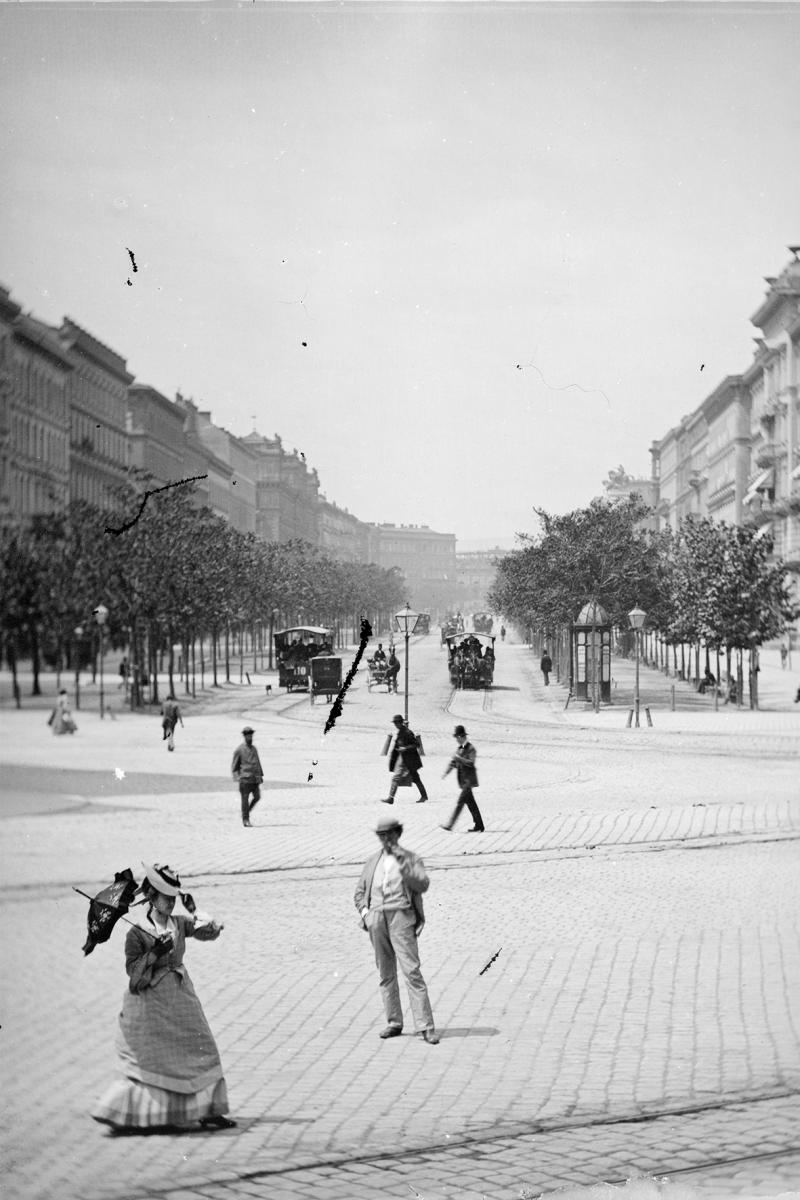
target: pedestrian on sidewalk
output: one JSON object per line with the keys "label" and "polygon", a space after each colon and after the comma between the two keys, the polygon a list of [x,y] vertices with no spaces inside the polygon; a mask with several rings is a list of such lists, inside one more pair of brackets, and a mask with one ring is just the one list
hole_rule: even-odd
{"label": "pedestrian on sidewalk", "polygon": [[61,689],[58,696],[56,704],[52,711],[48,722],[54,735],[73,734],[77,731],[77,726],[72,718],[67,690]]}
{"label": "pedestrian on sidewalk", "polygon": [[450,832],[464,807],[467,807],[475,823],[467,832],[484,832],[485,828],[481,814],[473,793],[473,788],[478,787],[478,778],[475,764],[477,752],[473,744],[468,741],[464,725],[456,725],[453,736],[457,739],[458,747],[443,775],[443,779],[454,769],[456,769],[458,782],[461,790],[454,810],[447,824],[441,826]]}
{"label": "pedestrian on sidewalk", "polygon": [[416,1033],[431,1045],[439,1042],[426,985],[420,969],[418,939],[425,922],[422,895],[429,888],[429,879],[421,858],[398,844],[404,828],[394,817],[383,817],[378,822],[375,830],[381,842],[381,849],[367,860],[356,887],[354,901],[364,929],[368,932],[374,949],[387,1025],[379,1034],[383,1040],[401,1035],[403,1027],[403,1015],[398,983],[397,966],[399,962],[408,990]]}
{"label": "pedestrian on sidewalk", "polygon": [[170,694],[161,706],[162,726],[162,740],[167,740],[168,751],[174,751],[174,732],[178,722],[184,727],[181,713],[174,694]]}
{"label": "pedestrian on sidewalk", "polygon": [[400,662],[396,656],[394,647],[392,645],[387,663],[387,669],[386,676],[389,692],[397,693],[398,689],[398,677],[400,669]]}
{"label": "pedestrian on sidewalk", "polygon": [[261,798],[260,787],[264,777],[257,749],[253,745],[253,728],[248,726],[242,730],[244,742],[238,746],[234,753],[232,763],[232,773],[239,786],[243,827],[251,827],[250,814]]}
{"label": "pedestrian on sidewalk", "polygon": [[127,684],[128,672],[129,669],[127,657],[123,657],[120,663],[119,670],[120,682],[117,690],[126,688]]}
{"label": "pedestrian on sidewalk", "polygon": [[428,795],[419,775],[422,765],[417,738],[401,714],[396,714],[392,720],[397,731],[389,758],[389,770],[393,772],[388,798],[381,802],[393,805],[398,786],[409,786],[413,783],[419,789],[419,798],[417,803],[427,802]]}
{"label": "pedestrian on sidewalk", "polygon": [[[109,1087],[91,1112],[93,1118],[119,1132],[153,1132],[185,1128],[198,1122],[205,1128],[231,1128],[237,1123],[224,1115],[230,1110],[218,1049],[183,961],[186,938],[208,941],[218,938],[223,926],[196,916],[172,915],[176,898],[181,892],[181,881],[169,866],[145,866],[145,879],[140,888],[148,907],[139,924],[129,929],[124,947],[129,985],[123,999],[116,1044],[124,1076]],[[184,904],[194,907],[190,898],[183,896]]]}
{"label": "pedestrian on sidewalk", "polygon": [[552,670],[552,661],[546,648],[545,648],[542,655],[540,663],[540,667],[543,677],[545,686],[549,686],[549,676]]}

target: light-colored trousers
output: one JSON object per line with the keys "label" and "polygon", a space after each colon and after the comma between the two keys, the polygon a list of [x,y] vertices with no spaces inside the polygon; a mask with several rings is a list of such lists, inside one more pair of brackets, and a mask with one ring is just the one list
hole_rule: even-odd
{"label": "light-colored trousers", "polygon": [[434,1028],[434,1021],[426,985],[421,972],[417,940],[415,931],[416,915],[412,907],[398,910],[372,911],[368,914],[368,927],[380,976],[380,987],[387,1023],[402,1028],[403,1016],[397,974],[398,962],[406,981],[416,1032]]}

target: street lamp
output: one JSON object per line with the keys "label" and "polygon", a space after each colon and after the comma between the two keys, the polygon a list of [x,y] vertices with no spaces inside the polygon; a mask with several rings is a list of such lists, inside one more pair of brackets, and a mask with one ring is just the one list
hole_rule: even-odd
{"label": "street lamp", "polygon": [[641,632],[646,618],[646,612],[637,606],[628,613],[630,623],[635,635],[636,656],[635,663],[635,681],[634,702],[635,726],[639,728],[640,720],[640,686],[639,679],[640,645]]}
{"label": "street lamp", "polygon": [[101,604],[92,611],[99,628],[100,638],[100,718],[104,719],[104,629],[109,613],[107,607]]}
{"label": "street lamp", "polygon": [[80,671],[80,648],[84,630],[82,625],[77,625],[74,630],[75,680],[75,707],[77,711],[80,706],[80,683],[79,679]]}
{"label": "street lamp", "polygon": [[409,637],[415,630],[420,614],[413,611],[407,603],[404,609],[394,615],[395,620],[399,631],[404,634],[405,644],[405,664],[404,715],[406,723],[408,722],[408,690],[409,668]]}

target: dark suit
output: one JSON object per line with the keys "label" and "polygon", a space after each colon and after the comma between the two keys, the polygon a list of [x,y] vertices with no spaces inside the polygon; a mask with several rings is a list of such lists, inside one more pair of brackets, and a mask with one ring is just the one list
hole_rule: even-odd
{"label": "dark suit", "polygon": [[480,811],[474,797],[472,789],[478,786],[478,778],[475,764],[477,752],[475,748],[469,741],[465,741],[453,757],[445,773],[445,776],[455,767],[458,780],[461,789],[456,806],[446,827],[451,830],[465,805],[472,816],[475,830],[484,832],[484,824]]}
{"label": "dark suit", "polygon": [[410,781],[418,788],[421,800],[427,800],[427,793],[419,775],[419,771],[422,767],[422,761],[418,749],[415,735],[406,724],[399,728],[393,744],[389,759],[389,770],[394,772],[388,798],[393,801],[397,789],[407,772],[410,777]]}

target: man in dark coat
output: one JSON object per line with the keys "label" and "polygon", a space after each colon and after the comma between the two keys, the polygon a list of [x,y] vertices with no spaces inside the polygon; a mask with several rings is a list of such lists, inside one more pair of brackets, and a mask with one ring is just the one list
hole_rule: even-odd
{"label": "man in dark coat", "polygon": [[418,748],[416,736],[407,724],[402,716],[398,714],[392,718],[397,731],[389,758],[389,769],[393,772],[389,795],[383,802],[393,804],[397,788],[404,782],[412,783],[419,789],[419,803],[425,802],[428,798],[426,790],[419,776],[419,770],[423,767]]}
{"label": "man in dark coat", "polygon": [[481,814],[474,797],[472,789],[478,786],[478,779],[475,764],[477,752],[475,748],[467,739],[466,731],[463,725],[457,725],[453,731],[458,743],[458,748],[444,774],[443,778],[455,768],[457,772],[458,783],[461,789],[456,806],[448,823],[441,827],[451,831],[462,810],[466,806],[473,818],[474,825],[468,832],[484,832],[484,826]]}
{"label": "man in dark coat", "polygon": [[552,660],[549,655],[547,649],[544,649],[540,664],[540,668],[543,675],[544,683],[545,686],[549,686],[549,675],[552,670]]}
{"label": "man in dark coat", "polygon": [[263,777],[263,771],[257,749],[253,745],[254,730],[248,726],[243,729],[244,742],[238,746],[233,755],[232,768],[233,777],[237,780],[240,793],[242,822],[245,827],[251,827],[250,814],[261,798],[260,787]]}

